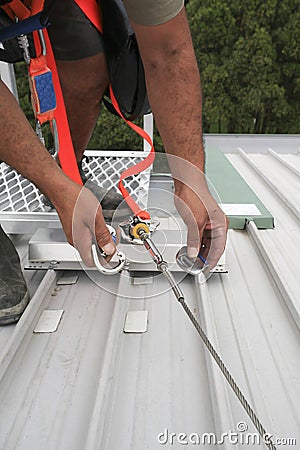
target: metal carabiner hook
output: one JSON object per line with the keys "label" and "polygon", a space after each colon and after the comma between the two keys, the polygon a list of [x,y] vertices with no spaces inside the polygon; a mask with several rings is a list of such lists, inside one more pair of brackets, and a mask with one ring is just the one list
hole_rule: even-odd
{"label": "metal carabiner hook", "polygon": [[126,258],[124,253],[120,251],[117,250],[116,255],[119,259],[117,266],[113,267],[112,268],[111,263],[106,262],[106,266],[101,264],[99,260],[99,256],[103,258],[104,259],[106,255],[102,251],[98,250],[95,244],[92,244],[92,253],[94,262],[97,269],[100,272],[107,275],[113,275],[121,271],[123,268],[126,262]]}
{"label": "metal carabiner hook", "polygon": [[[117,250],[116,255],[119,259],[119,260],[116,266],[112,267],[114,261],[110,262],[105,261],[105,265],[102,265],[99,260],[99,257],[104,259],[107,255],[95,244],[92,244],[92,252],[93,258],[95,265],[99,272],[108,275],[114,275],[122,270],[126,262],[126,258],[123,252]],[[115,229],[111,225],[106,225],[111,236],[113,241],[116,243],[117,238]]]}
{"label": "metal carabiner hook", "polygon": [[187,246],[184,246],[177,252],[176,257],[176,261],[179,267],[184,271],[190,274],[195,276],[209,269],[209,264],[207,260],[199,253],[198,257],[193,259],[188,256],[187,251]]}

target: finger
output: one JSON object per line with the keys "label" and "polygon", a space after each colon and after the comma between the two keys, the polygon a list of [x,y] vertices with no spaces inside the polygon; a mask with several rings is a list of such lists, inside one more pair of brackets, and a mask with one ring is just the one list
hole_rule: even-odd
{"label": "finger", "polygon": [[74,244],[75,248],[79,251],[81,259],[84,262],[87,267],[93,267],[95,266],[91,250],[92,240],[92,235],[88,227],[84,226],[83,226],[78,235],[76,238],[76,242],[74,242]]}
{"label": "finger", "polygon": [[115,247],[104,220],[101,207],[95,196],[86,188],[82,188],[77,200],[73,215],[72,230],[73,239],[75,248],[77,248],[83,260],[88,267],[94,266],[91,249],[92,243],[95,243],[110,257],[115,253]]}
{"label": "finger", "polygon": [[204,223],[204,225],[198,225],[194,214],[189,205],[183,199],[178,196],[175,196],[174,199],[176,207],[180,214],[183,220],[187,226],[187,253],[190,258],[194,259],[198,256],[200,248],[202,231],[204,226],[206,222],[200,214],[199,221]]}
{"label": "finger", "polygon": [[111,256],[112,257],[116,250],[116,248],[109,231],[107,227],[104,219],[102,213],[101,207],[99,207],[96,214],[95,221],[95,237],[97,244],[101,250],[103,250],[108,257],[107,260],[109,260]]}
{"label": "finger", "polygon": [[[218,263],[225,249],[226,241],[227,227],[224,221],[224,226],[220,226],[213,230],[209,230],[208,235],[204,239],[205,244],[205,248],[203,252],[207,259],[211,269],[213,269]],[[205,230],[203,235],[205,235],[207,230]]]}
{"label": "finger", "polygon": [[197,221],[189,221],[187,224],[188,229],[187,242],[187,252],[189,257],[193,259],[197,257],[200,252],[200,245],[202,241],[202,234],[196,222]]}

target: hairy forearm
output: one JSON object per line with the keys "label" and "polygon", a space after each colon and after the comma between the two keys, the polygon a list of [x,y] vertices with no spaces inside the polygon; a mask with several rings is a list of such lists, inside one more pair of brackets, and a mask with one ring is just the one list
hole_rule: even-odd
{"label": "hairy forearm", "polygon": [[204,174],[205,168],[205,157],[202,136],[202,100],[199,71],[195,66],[192,55],[185,49],[181,49],[176,55],[172,55],[165,60],[166,67],[151,69],[148,78],[148,91],[157,126],[159,130],[168,158],[169,165],[173,174],[176,190],[183,184],[187,184],[200,186],[199,182],[206,187]]}
{"label": "hairy forearm", "polygon": [[56,192],[62,196],[63,189],[69,181],[55,162],[40,142],[13,96],[4,84],[0,81],[0,160],[5,162],[13,167],[25,177],[32,181],[44,193],[52,199]]}
{"label": "hairy forearm", "polygon": [[[166,152],[170,155],[181,158],[192,165],[203,173],[205,162],[202,135],[202,98],[200,77],[185,12],[183,11],[169,23],[150,28],[135,25],[145,69],[148,95],[155,118]],[[176,158],[169,158],[171,169],[176,179],[178,170],[181,177],[185,175],[181,162],[175,163]]]}
{"label": "hairy forearm", "polygon": [[202,137],[202,101],[199,72],[194,63],[193,57],[189,53],[189,49],[180,49],[177,54],[168,56],[160,67],[151,68],[147,74],[148,89],[151,105],[155,116],[155,120],[161,135],[167,153],[180,157],[196,165],[199,169],[204,170],[204,155]]}

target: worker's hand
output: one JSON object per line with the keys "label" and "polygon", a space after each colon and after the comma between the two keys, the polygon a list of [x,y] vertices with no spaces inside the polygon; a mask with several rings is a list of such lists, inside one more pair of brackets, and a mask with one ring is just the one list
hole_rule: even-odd
{"label": "worker's hand", "polygon": [[188,228],[188,237],[187,241],[188,251],[188,256],[195,259],[199,253],[208,261],[209,269],[213,269],[217,264],[225,248],[228,226],[228,220],[227,218],[207,189],[202,190],[201,195],[185,185],[181,184],[175,191],[175,204],[178,211],[186,224]]}
{"label": "worker's hand", "polygon": [[68,242],[78,250],[83,261],[89,268],[94,266],[91,250],[92,243],[97,243],[100,248],[108,255],[107,260],[113,255],[116,249],[105,223],[102,213],[101,206],[96,198],[89,189],[80,186],[68,180],[67,187],[61,192],[56,192],[54,198],[50,198],[54,205],[57,211],[67,238]]}

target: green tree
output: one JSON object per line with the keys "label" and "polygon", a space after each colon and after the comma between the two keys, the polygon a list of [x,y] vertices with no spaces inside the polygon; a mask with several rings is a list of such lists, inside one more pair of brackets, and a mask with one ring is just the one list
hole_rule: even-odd
{"label": "green tree", "polygon": [[300,62],[299,53],[300,23],[299,2],[288,0],[279,1],[275,0],[248,0],[244,1],[238,0],[227,1],[217,0],[189,0],[188,12],[195,49],[202,77],[204,100],[203,122],[205,132],[214,131],[236,133],[279,133],[300,132],[299,105],[299,78]]}
{"label": "green tree", "polygon": [[[204,100],[203,115],[203,128],[205,132],[258,133],[300,133],[300,0],[190,0],[187,9],[197,59],[201,74]],[[144,147],[141,140],[121,119],[115,117],[102,108],[89,148],[101,149],[140,150]],[[21,106],[34,127],[34,119],[31,107],[25,64],[16,64],[17,81]],[[157,151],[164,150],[158,133],[155,129],[154,142]],[[43,126],[48,146],[52,145],[50,129]]]}
{"label": "green tree", "polygon": [[300,109],[300,4],[298,0],[285,0],[279,3],[278,1],[276,15],[274,21],[274,25],[273,39],[276,50],[282,85],[288,105],[286,114],[281,122],[276,125],[276,133],[284,133],[287,128],[289,133],[299,133]]}
{"label": "green tree", "polygon": [[[104,149],[127,150],[143,150],[143,139],[136,133],[120,118],[115,116],[107,111],[105,107],[102,107],[94,132],[89,144],[88,148],[93,149]],[[154,130],[154,143],[156,151],[162,151],[163,149],[162,143],[157,129]],[[134,123],[141,127],[143,126],[143,122],[142,118],[138,118]]]}

